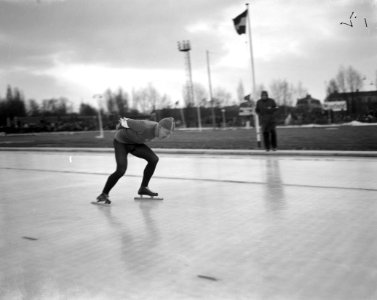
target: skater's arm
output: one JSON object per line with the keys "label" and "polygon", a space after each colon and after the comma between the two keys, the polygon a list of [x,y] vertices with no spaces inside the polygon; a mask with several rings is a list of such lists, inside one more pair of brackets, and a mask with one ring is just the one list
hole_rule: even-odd
{"label": "skater's arm", "polygon": [[118,129],[129,128],[128,124],[128,120],[130,119],[123,117],[125,118],[121,118],[120,117],[119,122],[116,127],[117,131]]}

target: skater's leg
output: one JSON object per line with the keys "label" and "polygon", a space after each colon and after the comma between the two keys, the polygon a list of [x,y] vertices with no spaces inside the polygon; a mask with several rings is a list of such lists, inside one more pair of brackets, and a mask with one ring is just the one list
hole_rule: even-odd
{"label": "skater's leg", "polygon": [[103,190],[103,194],[108,195],[110,191],[115,185],[118,181],[125,173],[127,169],[127,167],[128,145],[119,142],[115,140],[114,141],[114,148],[115,152],[116,164],[117,164],[115,172],[111,174],[108,178]]}
{"label": "skater's leg", "polygon": [[153,175],[156,167],[159,160],[158,156],[154,153],[152,149],[150,149],[147,145],[143,144],[137,144],[135,148],[131,153],[137,157],[147,160],[147,165],[144,170],[142,183],[141,184],[142,187],[147,187],[151,178]]}

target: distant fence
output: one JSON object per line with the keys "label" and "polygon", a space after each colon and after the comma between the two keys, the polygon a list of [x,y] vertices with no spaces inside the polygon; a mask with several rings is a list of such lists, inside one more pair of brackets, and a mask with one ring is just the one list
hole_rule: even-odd
{"label": "distant fence", "polygon": [[[98,115],[84,116],[75,113],[73,114],[58,116],[38,116],[16,117],[9,121],[6,126],[0,127],[0,132],[11,133],[45,132],[62,131],[92,131],[99,130]],[[284,125],[323,124],[349,122],[354,120],[362,122],[377,122],[377,111],[366,115],[361,115],[354,119],[344,113],[344,111],[336,112],[317,109],[310,111],[301,110],[291,107],[279,107],[276,115],[277,125]],[[243,116],[240,112],[240,106],[236,105],[225,107],[200,107],[201,123],[203,127],[244,127],[247,123],[254,127],[254,120],[253,116]],[[187,108],[167,108],[153,111],[151,114],[143,114],[131,112],[121,117],[127,117],[135,119],[146,119],[158,121],[166,117],[174,117],[177,127],[198,127],[197,107],[189,107]],[[102,114],[103,130],[114,130],[118,121],[121,116],[116,114]]]}

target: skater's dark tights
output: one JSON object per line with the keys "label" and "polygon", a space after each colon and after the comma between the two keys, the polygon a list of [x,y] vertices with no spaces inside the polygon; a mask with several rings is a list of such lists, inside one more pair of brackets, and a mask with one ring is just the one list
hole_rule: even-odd
{"label": "skater's dark tights", "polygon": [[145,159],[147,161],[147,165],[144,170],[141,186],[148,186],[150,180],[154,172],[159,159],[157,155],[145,144],[133,144],[135,145],[124,144],[114,140],[114,145],[115,155],[117,166],[115,172],[111,174],[108,178],[103,191],[104,194],[108,195],[110,191],[115,185],[118,181],[125,173],[127,169],[128,161],[127,157],[129,153],[130,153],[137,157]]}

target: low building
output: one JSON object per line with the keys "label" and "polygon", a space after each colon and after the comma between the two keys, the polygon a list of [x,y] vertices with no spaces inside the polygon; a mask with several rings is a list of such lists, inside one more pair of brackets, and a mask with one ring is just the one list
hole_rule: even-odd
{"label": "low building", "polygon": [[377,112],[377,91],[358,91],[354,92],[340,93],[336,92],[331,94],[326,97],[325,102],[339,102],[343,101],[346,102],[346,111],[347,115],[354,117],[358,117],[362,115],[368,114],[372,112]]}
{"label": "low building", "polygon": [[300,99],[297,99],[296,108],[305,111],[310,112],[314,109],[322,109],[322,105],[320,100],[312,98],[309,94],[305,97]]}

